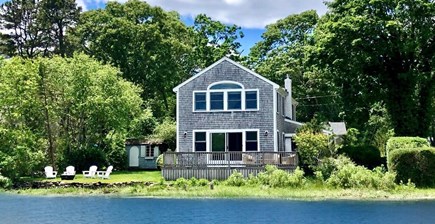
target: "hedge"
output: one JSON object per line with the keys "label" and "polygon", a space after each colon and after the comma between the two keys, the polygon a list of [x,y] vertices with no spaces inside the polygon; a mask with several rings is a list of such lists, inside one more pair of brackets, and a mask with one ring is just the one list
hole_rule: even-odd
{"label": "hedge", "polygon": [[347,156],[358,165],[361,165],[366,167],[370,169],[372,169],[376,167],[386,163],[385,158],[381,158],[380,152],[378,148],[374,146],[364,145],[366,146],[345,146],[339,149],[338,148],[338,153],[343,154]]}
{"label": "hedge", "polygon": [[429,143],[426,139],[418,137],[391,137],[387,142],[386,148],[386,152],[387,156],[392,151],[397,150],[395,149],[413,148],[430,147]]}
{"label": "hedge", "polygon": [[435,186],[435,148],[428,148],[414,148],[398,149],[391,152],[388,159],[388,167],[390,171],[394,171],[397,173],[396,180],[398,182],[402,182],[406,183],[409,179],[417,185],[415,186],[421,186],[426,187]]}

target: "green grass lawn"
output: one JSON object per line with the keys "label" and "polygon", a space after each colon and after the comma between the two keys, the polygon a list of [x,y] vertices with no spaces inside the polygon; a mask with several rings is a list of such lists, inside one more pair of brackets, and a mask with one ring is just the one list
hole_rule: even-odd
{"label": "green grass lawn", "polygon": [[81,174],[76,174],[74,180],[61,180],[60,176],[54,179],[36,178],[31,180],[36,181],[51,181],[74,182],[85,183],[100,182],[104,183],[127,182],[137,181],[144,182],[158,182],[162,177],[160,171],[115,171],[110,174],[110,179],[92,178],[86,178]]}

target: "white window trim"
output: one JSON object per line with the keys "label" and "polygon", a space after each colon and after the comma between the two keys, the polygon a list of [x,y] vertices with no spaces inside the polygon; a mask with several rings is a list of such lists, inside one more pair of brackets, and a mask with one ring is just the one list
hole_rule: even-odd
{"label": "white window trim", "polygon": [[[204,152],[211,152],[210,143],[210,134],[213,133],[234,133],[241,132],[242,134],[242,152],[246,152],[246,132],[255,131],[257,132],[257,153],[261,151],[260,142],[260,130],[258,129],[208,129],[202,130],[198,129],[200,130],[194,130],[192,131],[193,135],[192,140],[192,151],[196,153],[195,144],[195,133],[198,132],[205,132],[206,134],[206,151]],[[250,152],[256,152],[256,151],[247,151]],[[202,152],[204,151],[199,151]]]}
{"label": "white window trim", "polygon": [[[221,81],[210,84],[206,90],[193,91],[192,96],[192,111],[195,112],[223,112],[244,111],[259,111],[260,99],[259,93],[259,89],[245,89],[243,85],[237,82],[231,81]],[[241,109],[228,109],[228,92],[240,92],[241,96]],[[222,92],[223,94],[223,110],[217,110],[211,109],[211,105],[210,96],[212,92]],[[195,107],[195,94],[198,93],[205,93],[206,95],[206,110],[196,110]],[[251,108],[247,109],[246,106],[246,92],[256,92],[257,96],[257,108]],[[243,88],[239,89],[221,89],[211,90],[210,87],[211,87],[218,84],[225,84],[223,83],[228,83],[240,85]]]}
{"label": "white window trim", "polygon": [[[154,148],[150,145],[145,145],[145,159],[154,159]],[[153,156],[148,156],[148,148],[151,153],[152,151]]]}

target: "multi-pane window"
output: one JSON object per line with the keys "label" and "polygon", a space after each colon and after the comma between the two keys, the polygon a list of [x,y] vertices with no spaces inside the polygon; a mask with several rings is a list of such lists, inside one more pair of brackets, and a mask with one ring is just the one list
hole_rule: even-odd
{"label": "multi-pane window", "polygon": [[195,139],[195,151],[206,151],[206,132],[195,132],[194,141]]}
{"label": "multi-pane window", "polygon": [[245,94],[245,108],[248,109],[256,109],[258,108],[257,91],[246,91]]}
{"label": "multi-pane window", "polygon": [[204,92],[199,92],[194,94],[194,99],[195,111],[207,110],[206,109],[206,93]]}
{"label": "multi-pane window", "polygon": [[259,97],[258,90],[254,89],[247,89],[245,90],[241,84],[231,83],[219,83],[217,84],[213,84],[209,87],[207,91],[197,91],[194,93],[193,106],[193,111],[223,111],[246,110],[258,110],[259,101]]}
{"label": "multi-pane window", "polygon": [[146,145],[146,157],[154,157],[154,151],[151,146],[152,145]]}
{"label": "multi-pane window", "polygon": [[258,132],[256,131],[247,131],[246,134],[246,151],[258,151]]}

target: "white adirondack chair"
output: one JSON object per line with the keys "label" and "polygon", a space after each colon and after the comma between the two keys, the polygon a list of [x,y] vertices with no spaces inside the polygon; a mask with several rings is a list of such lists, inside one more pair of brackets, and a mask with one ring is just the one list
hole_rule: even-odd
{"label": "white adirondack chair", "polygon": [[74,175],[76,174],[75,167],[73,166],[68,166],[67,168],[66,166],[66,171],[62,174],[65,175]]}
{"label": "white adirondack chair", "polygon": [[109,179],[110,177],[110,173],[112,172],[113,168],[113,166],[109,166],[106,171],[97,171],[97,176],[100,178],[105,179]]}
{"label": "white adirondack chair", "polygon": [[95,178],[97,170],[97,166],[94,165],[90,167],[89,170],[90,171],[83,171],[83,176],[86,178]]}
{"label": "white adirondack chair", "polygon": [[52,179],[56,178],[57,172],[58,171],[53,171],[53,167],[49,166],[46,166],[45,169],[45,174],[47,179]]}

